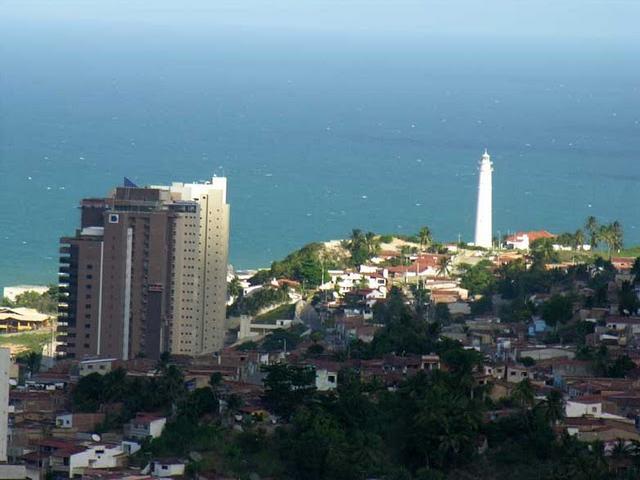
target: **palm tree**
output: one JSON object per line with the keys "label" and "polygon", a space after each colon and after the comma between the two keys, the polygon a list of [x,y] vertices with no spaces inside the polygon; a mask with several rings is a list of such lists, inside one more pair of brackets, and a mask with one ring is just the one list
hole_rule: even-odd
{"label": "palm tree", "polygon": [[515,403],[519,406],[524,410],[532,406],[535,398],[535,394],[531,383],[528,378],[518,383],[512,392],[511,397]]}
{"label": "palm tree", "polygon": [[531,247],[532,252],[535,260],[543,264],[548,263],[552,259],[554,255],[554,251],[553,244],[552,240],[548,238],[542,238],[534,241]]}
{"label": "palm tree", "polygon": [[437,274],[445,277],[449,275],[450,271],[451,261],[451,257],[447,256],[442,256],[439,261],[438,264],[438,269]]}
{"label": "palm tree", "polygon": [[234,276],[232,280],[228,283],[228,296],[235,299],[239,297],[242,294],[243,290],[241,283],[238,277],[239,276]]}
{"label": "palm tree", "polygon": [[621,250],[623,246],[623,232],[622,225],[616,219],[610,226],[611,230],[612,242],[613,249],[617,251]]}
{"label": "palm tree", "polygon": [[584,245],[585,239],[584,233],[582,229],[579,229],[575,232],[574,237],[574,245],[576,250],[581,250],[583,245]]}
{"label": "palm tree", "polygon": [[419,231],[418,235],[420,244],[423,249],[425,249],[429,247],[433,240],[431,231],[430,230],[427,226],[423,226]]}
{"label": "palm tree", "polygon": [[364,237],[365,244],[369,255],[371,257],[375,256],[380,250],[380,240],[378,236],[373,232],[367,232]]}
{"label": "palm tree", "polygon": [[612,223],[607,225],[602,225],[598,230],[598,236],[607,246],[609,259],[611,259],[613,250],[619,251],[623,245],[623,234],[621,225],[617,220]]}
{"label": "palm tree", "polygon": [[635,275],[634,276],[634,283],[640,283],[640,257],[637,257],[635,260],[633,265],[631,269],[631,274]]}
{"label": "palm tree", "polygon": [[544,416],[549,424],[554,425],[564,418],[565,410],[565,402],[562,393],[558,390],[555,389],[547,394],[546,398],[541,405],[544,410]]}
{"label": "palm tree", "polygon": [[42,354],[38,353],[34,351],[30,351],[25,358],[25,362],[29,373],[29,377],[36,373],[40,370],[40,367],[42,359]]}
{"label": "palm tree", "polygon": [[632,450],[632,444],[622,438],[618,438],[615,443],[611,451],[611,456],[619,458],[623,457],[629,454]]}
{"label": "palm tree", "polygon": [[593,250],[597,247],[599,239],[598,238],[598,224],[597,220],[594,216],[590,216],[586,219],[585,226],[585,231],[589,233],[590,239],[590,245]]}
{"label": "palm tree", "polygon": [[403,257],[403,264],[408,265],[408,261],[411,254],[411,247],[408,245],[402,245],[400,249],[400,252]]}

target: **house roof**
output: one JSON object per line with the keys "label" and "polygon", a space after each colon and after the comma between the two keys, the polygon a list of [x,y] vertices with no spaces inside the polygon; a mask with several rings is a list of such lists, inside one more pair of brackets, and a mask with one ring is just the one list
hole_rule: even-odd
{"label": "house roof", "polygon": [[34,322],[42,322],[47,321],[50,317],[49,315],[43,314],[34,309],[23,307],[9,308],[11,307],[0,307],[0,320],[7,320],[11,319]]}
{"label": "house roof", "polygon": [[527,236],[530,242],[543,238],[555,238],[556,235],[552,234],[545,230],[541,230],[537,231],[531,231],[525,232],[519,231],[514,234],[507,237],[506,242],[518,242],[523,240],[525,235]]}
{"label": "house roof", "polygon": [[166,417],[162,415],[152,413],[148,413],[144,412],[142,413],[138,413],[133,421],[137,423],[150,423],[154,421],[159,420],[165,419],[166,421]]}

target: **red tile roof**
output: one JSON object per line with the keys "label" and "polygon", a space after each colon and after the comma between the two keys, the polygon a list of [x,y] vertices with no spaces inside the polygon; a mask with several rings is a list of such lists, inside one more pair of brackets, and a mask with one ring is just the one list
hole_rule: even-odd
{"label": "red tile roof", "polygon": [[539,230],[541,231],[518,232],[511,236],[507,237],[507,242],[517,242],[523,239],[524,235],[528,236],[530,242],[543,238],[555,238],[555,235],[545,230]]}

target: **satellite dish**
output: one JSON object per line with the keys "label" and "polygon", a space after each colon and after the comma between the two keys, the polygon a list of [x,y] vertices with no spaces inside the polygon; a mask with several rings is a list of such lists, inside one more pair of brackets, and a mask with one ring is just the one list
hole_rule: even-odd
{"label": "satellite dish", "polygon": [[95,442],[100,442],[101,440],[101,436],[99,434],[95,433],[94,432],[91,436],[92,440]]}

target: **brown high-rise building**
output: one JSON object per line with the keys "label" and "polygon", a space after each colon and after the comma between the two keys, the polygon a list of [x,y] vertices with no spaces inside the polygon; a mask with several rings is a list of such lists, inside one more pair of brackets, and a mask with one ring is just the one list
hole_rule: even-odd
{"label": "brown high-rise building", "polygon": [[[192,318],[198,315],[198,246],[200,231],[200,207],[196,201],[173,198],[169,189],[159,188],[118,187],[108,199],[85,199],[81,205],[81,227],[74,237],[61,238],[60,284],[63,297],[60,308],[59,329],[62,354],[74,359],[97,355],[126,359],[141,356],[156,358],[164,351],[173,351],[172,344],[199,340],[186,335],[180,325],[193,323]],[[200,349],[194,349],[193,354],[201,353]]]}

